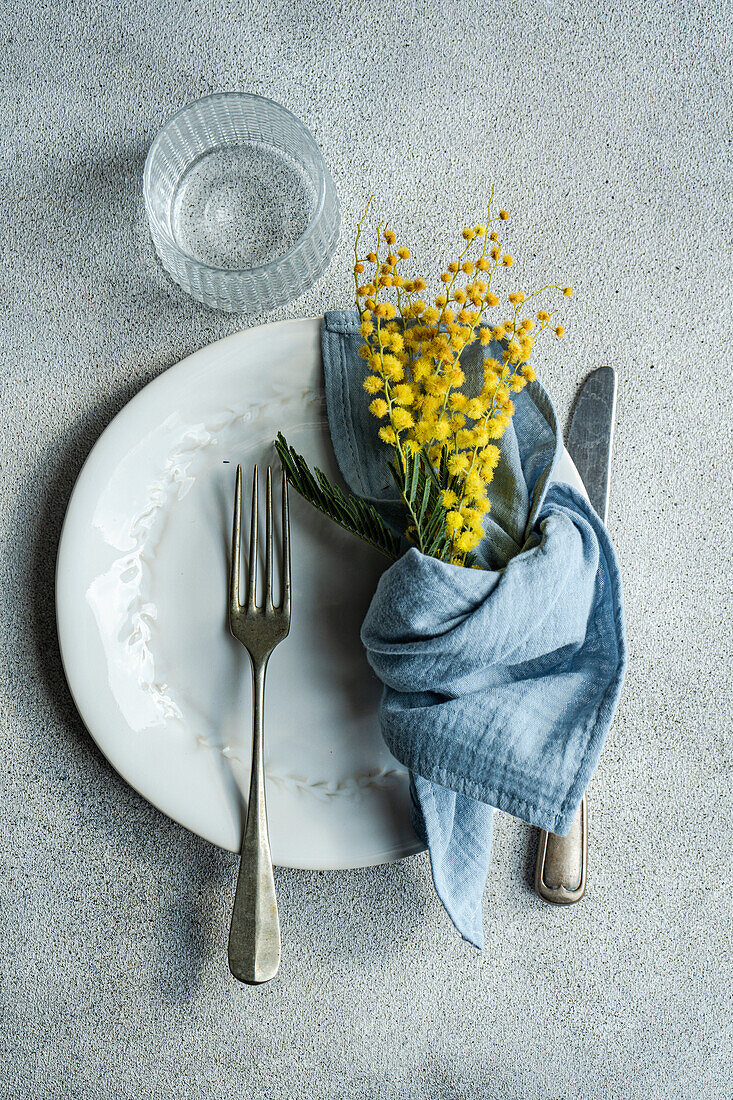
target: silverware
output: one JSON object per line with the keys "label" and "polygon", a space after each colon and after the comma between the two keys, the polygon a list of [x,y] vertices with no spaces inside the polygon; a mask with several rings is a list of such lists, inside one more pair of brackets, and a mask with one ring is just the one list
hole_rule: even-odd
{"label": "silverware", "polygon": [[263,719],[265,676],[269,658],[276,646],[288,635],[290,624],[290,547],[287,479],[284,473],[282,483],[282,594],[280,607],[274,607],[272,600],[273,568],[273,521],[271,468],[267,469],[264,603],[256,605],[258,534],[258,469],[254,467],[247,594],[244,606],[239,603],[239,571],[241,524],[241,466],[237,466],[229,586],[229,625],[231,633],[248,651],[252,670],[253,710],[252,758],[250,787],[238,878],[229,936],[228,957],[230,970],[237,979],[248,984],[258,984],[271,980],[278,971],[281,953],[280,927],[267,822],[263,752]]}
{"label": "silverware", "polygon": [[[617,376],[612,367],[601,367],[588,376],[580,389],[571,418],[567,441],[567,448],[584,484],[591,503],[603,522],[607,522],[610,484],[610,470],[616,412]],[[588,820],[587,801],[585,794],[567,837],[561,837],[541,830],[535,870],[535,890],[542,899],[555,904],[570,905],[580,900],[585,893],[587,876]]]}

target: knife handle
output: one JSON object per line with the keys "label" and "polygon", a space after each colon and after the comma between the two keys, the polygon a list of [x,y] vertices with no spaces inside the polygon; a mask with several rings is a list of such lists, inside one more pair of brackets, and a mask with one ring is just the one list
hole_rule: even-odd
{"label": "knife handle", "polygon": [[541,830],[538,848],[535,875],[535,889],[540,898],[550,903],[561,905],[574,904],[582,898],[586,890],[587,867],[588,819],[587,801],[584,795],[568,835],[563,837]]}

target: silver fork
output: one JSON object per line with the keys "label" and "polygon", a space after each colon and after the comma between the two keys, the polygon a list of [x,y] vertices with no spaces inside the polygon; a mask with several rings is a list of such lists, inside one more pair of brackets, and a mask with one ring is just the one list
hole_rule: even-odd
{"label": "silver fork", "polygon": [[251,984],[260,984],[273,978],[278,971],[281,953],[280,928],[267,822],[263,752],[263,717],[265,676],[269,658],[276,645],[288,635],[290,624],[290,546],[287,478],[283,472],[282,485],[282,594],[280,607],[274,607],[272,602],[273,554],[272,474],[268,465],[266,484],[266,530],[264,604],[256,605],[258,530],[258,469],[254,466],[247,595],[244,606],[239,603],[239,572],[241,525],[241,466],[237,466],[229,586],[229,624],[231,633],[248,651],[252,671],[253,719],[251,780],[239,871],[229,936],[228,957],[230,970],[238,980]]}

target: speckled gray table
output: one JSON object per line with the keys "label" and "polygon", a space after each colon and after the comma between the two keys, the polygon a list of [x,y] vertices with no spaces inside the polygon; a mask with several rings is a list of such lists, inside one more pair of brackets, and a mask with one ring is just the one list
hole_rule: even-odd
{"label": "speckled gray table", "polygon": [[[715,1100],[731,1093],[731,539],[731,378],[727,243],[732,220],[723,160],[729,121],[724,69],[731,45],[723,1],[642,4],[422,2],[369,5],[323,0],[256,5],[168,0],[127,5],[106,0],[27,4],[11,0],[0,8],[4,108],[0,149],[2,549],[2,906],[2,1095],[30,1100],[188,1098],[418,1098]],[[543,350],[538,364],[563,418],[586,370],[610,361],[620,372],[621,390],[611,521],[625,576],[630,656],[626,693],[591,790],[592,844],[588,895],[570,911],[546,907],[532,894],[533,837],[520,823],[500,816],[485,904],[486,949],[481,957],[457,939],[432,891],[426,858],[350,873],[277,872],[285,941],[281,976],[258,991],[238,986],[227,973],[225,947],[236,861],[160,816],[117,777],[86,736],[64,684],[54,632],[53,569],[62,516],[81,463],[102,429],[130,397],[167,366],[244,323],[189,302],[155,265],[141,210],[140,173],[146,147],[162,120],[191,97],[227,88],[251,89],[282,101],[310,123],[333,171],[342,201],[346,233],[323,282],[279,317],[309,314],[349,302],[350,228],[372,190],[430,265],[437,265],[445,235],[478,218],[490,181],[515,217],[513,231],[528,284],[550,271],[578,288],[565,341]]]}

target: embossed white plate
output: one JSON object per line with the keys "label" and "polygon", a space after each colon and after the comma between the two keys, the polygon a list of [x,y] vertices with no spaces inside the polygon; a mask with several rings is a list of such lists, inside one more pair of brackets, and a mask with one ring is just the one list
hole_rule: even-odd
{"label": "embossed white plate", "polygon": [[[226,583],[235,466],[240,461],[248,475],[254,462],[277,464],[272,442],[279,429],[309,459],[335,475],[323,399],[319,318],[252,328],[207,347],[164,373],[141,391],[105,430],[83,467],[67,510],[57,563],[57,616],[62,659],[75,702],[96,743],[126,780],[162,811],[215,844],[238,851],[249,775],[250,680],[247,653],[229,634],[226,623]],[[277,648],[269,665],[265,713],[268,810],[273,857],[278,865],[324,869],[363,866],[397,859],[423,849],[410,828],[407,776],[381,741],[377,717],[380,688],[365,659],[358,632],[385,559],[329,522],[291,492],[293,559],[293,613],[290,637]],[[578,476],[566,455],[558,474],[579,486]]]}

